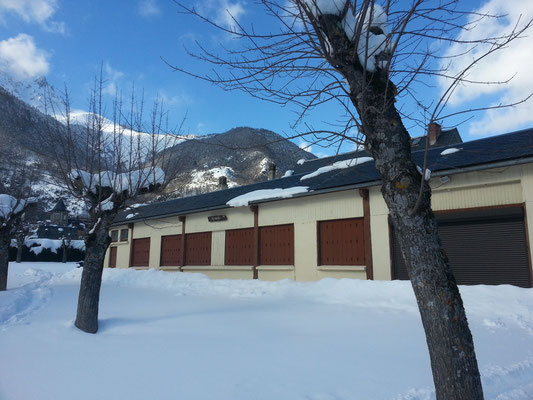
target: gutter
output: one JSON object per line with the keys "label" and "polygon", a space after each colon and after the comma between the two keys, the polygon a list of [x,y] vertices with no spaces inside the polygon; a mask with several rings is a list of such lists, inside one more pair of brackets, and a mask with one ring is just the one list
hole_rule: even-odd
{"label": "gutter", "polygon": [[[486,164],[482,164],[466,167],[447,169],[430,173],[432,177],[436,177],[448,175],[454,175],[462,173],[474,172],[489,169],[514,166],[533,163],[533,156],[523,158],[503,161],[499,161]],[[309,192],[296,194],[289,198],[285,197],[271,198],[263,200],[258,200],[249,202],[248,206],[282,200],[298,198],[341,191],[366,188],[381,185],[383,181],[379,180],[370,181],[337,187],[315,190]],[[167,214],[159,214],[145,218],[131,219],[126,221],[113,223],[111,227],[161,218],[204,212],[230,208],[235,208],[226,204],[187,211],[183,211]]]}

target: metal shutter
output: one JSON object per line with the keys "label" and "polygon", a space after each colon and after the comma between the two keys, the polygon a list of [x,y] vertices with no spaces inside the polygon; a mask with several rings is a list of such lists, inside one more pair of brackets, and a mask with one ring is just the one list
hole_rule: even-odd
{"label": "metal shutter", "polygon": [[[493,209],[442,213],[436,214],[439,227],[439,234],[458,284],[510,284],[523,287],[531,287],[527,245],[522,207],[503,207]],[[393,233],[392,253],[393,269],[393,279],[408,279],[407,273],[396,238]]]}

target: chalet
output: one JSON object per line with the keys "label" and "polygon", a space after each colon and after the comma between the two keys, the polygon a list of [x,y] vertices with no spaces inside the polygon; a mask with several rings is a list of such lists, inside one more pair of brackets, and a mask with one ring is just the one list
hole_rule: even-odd
{"label": "chalet", "polygon": [[[105,260],[107,267],[156,268],[171,271],[200,272],[214,278],[227,278],[276,280],[285,278],[303,281],[316,280],[327,277],[390,280],[408,278],[397,244],[396,235],[389,222],[387,209],[380,192],[380,178],[371,159],[362,151],[303,162],[296,166],[292,175],[259,183],[148,205],[124,212],[117,217],[111,231],[112,242]],[[418,166],[423,164],[425,140],[429,140],[428,167],[431,171],[432,203],[438,221],[441,240],[459,284],[511,284],[526,287],[532,287],[531,251],[533,226],[533,195],[533,129],[525,130],[463,143],[453,133],[438,130],[413,145],[412,158]]]}

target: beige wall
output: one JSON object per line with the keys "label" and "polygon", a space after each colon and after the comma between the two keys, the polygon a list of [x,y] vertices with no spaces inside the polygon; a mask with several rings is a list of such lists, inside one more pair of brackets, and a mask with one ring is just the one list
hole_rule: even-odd
{"label": "beige wall", "polygon": [[[113,230],[119,230],[119,239],[120,237],[120,231],[123,229],[128,229],[128,241],[123,241],[115,242],[111,243],[110,247],[117,247],[117,260],[116,264],[117,268],[127,268],[129,265],[129,258],[131,238],[131,229],[126,225],[121,225],[123,226],[113,227]],[[107,267],[109,266],[109,257],[110,251],[108,250],[105,257],[104,262],[104,266]]]}
{"label": "beige wall", "polygon": [[[363,217],[363,202],[357,189],[343,191],[282,200],[259,204],[259,226],[294,223],[295,262],[293,266],[258,266],[258,278],[267,280],[294,279],[301,281],[317,280],[326,277],[366,279],[366,266],[341,267],[317,265],[317,221]],[[431,178],[430,183],[433,190],[433,208],[437,211],[524,203],[528,217],[526,223],[530,233],[533,228],[533,165],[519,166],[453,175],[449,175],[450,180],[443,184],[439,177]],[[186,233],[212,231],[212,248],[211,267],[184,267],[185,271],[200,272],[214,278],[250,279],[252,275],[252,266],[224,266],[225,230],[253,227],[253,213],[248,206],[187,215]],[[369,191],[371,242],[373,261],[374,279],[391,280],[391,275],[388,212],[379,187],[371,187]],[[161,236],[181,233],[181,224],[176,216],[157,220],[134,223],[133,238],[151,237],[150,267],[159,268]],[[129,242],[118,244],[117,266],[126,268],[129,264]],[[228,221],[209,222],[207,216],[225,214]]]}

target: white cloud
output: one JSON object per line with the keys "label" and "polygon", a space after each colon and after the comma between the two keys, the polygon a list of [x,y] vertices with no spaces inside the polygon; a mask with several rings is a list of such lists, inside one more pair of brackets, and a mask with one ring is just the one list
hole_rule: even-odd
{"label": "white cloud", "polygon": [[160,101],[162,101],[164,107],[168,107],[170,106],[177,107],[181,107],[189,105],[194,102],[192,97],[185,93],[179,93],[171,95],[166,92],[166,91],[162,90],[158,92],[158,97]]}
{"label": "white cloud", "polygon": [[0,0],[0,23],[5,23],[6,16],[10,14],[16,14],[26,22],[31,23],[35,22],[41,24],[45,30],[52,32],[65,33],[65,23],[50,20],[58,8],[57,4],[57,0]]}
{"label": "white cloud", "polygon": [[[512,103],[525,98],[533,91],[533,75],[530,71],[533,64],[533,52],[531,48],[531,37],[525,37],[514,41],[505,48],[491,55],[485,59],[468,74],[467,79],[479,81],[504,81],[512,77],[511,81],[504,85],[465,84],[458,87],[450,101],[450,106],[457,107],[470,108],[469,102],[489,99],[490,103],[483,106],[491,106]],[[460,38],[464,40],[474,40],[485,37],[496,37],[511,31],[520,18],[521,24],[533,18],[533,2],[524,0],[510,2],[506,0],[491,0],[482,6],[477,12],[483,14],[497,14],[506,16],[499,19],[486,19],[477,23],[474,29],[464,32]],[[533,103],[529,101],[516,107],[496,110],[489,110],[477,116],[476,120],[470,125],[470,134],[487,135],[493,133],[501,133],[533,122],[533,114],[529,110]],[[462,70],[475,58],[483,54],[489,48],[485,46],[478,46],[466,55],[452,61],[451,72],[455,74]],[[462,47],[458,44],[454,44],[449,50],[448,54],[456,54],[462,51]],[[440,78],[439,83],[443,91],[450,82]],[[532,35],[531,29],[526,34]]]}
{"label": "white cloud", "polygon": [[138,4],[138,11],[141,16],[146,17],[151,17],[159,15],[161,11],[158,4],[156,0],[140,0]]}
{"label": "white cloud", "polygon": [[217,24],[228,29],[236,29],[236,21],[239,22],[239,19],[246,13],[245,2],[237,0],[236,1],[226,0],[205,0],[201,2],[197,2],[196,7],[201,13]]}
{"label": "white cloud", "polygon": [[308,152],[312,153],[313,148],[312,144],[302,139],[301,139],[298,145],[300,149],[301,149]]}
{"label": "white cloud", "polygon": [[228,0],[221,0],[216,17],[216,22],[221,25],[229,29],[236,29],[236,21],[238,22],[241,17],[245,14],[245,10],[244,3],[240,2],[235,2],[233,3]]}
{"label": "white cloud", "polygon": [[28,79],[46,75],[49,69],[48,54],[44,51],[36,47],[33,37],[26,34],[20,34],[15,37],[0,41],[0,68],[19,79]]}
{"label": "white cloud", "polygon": [[115,96],[119,86],[118,84],[120,80],[124,77],[124,73],[111,67],[111,65],[106,62],[103,67],[104,76],[105,81],[105,85],[102,92],[108,95]]}

